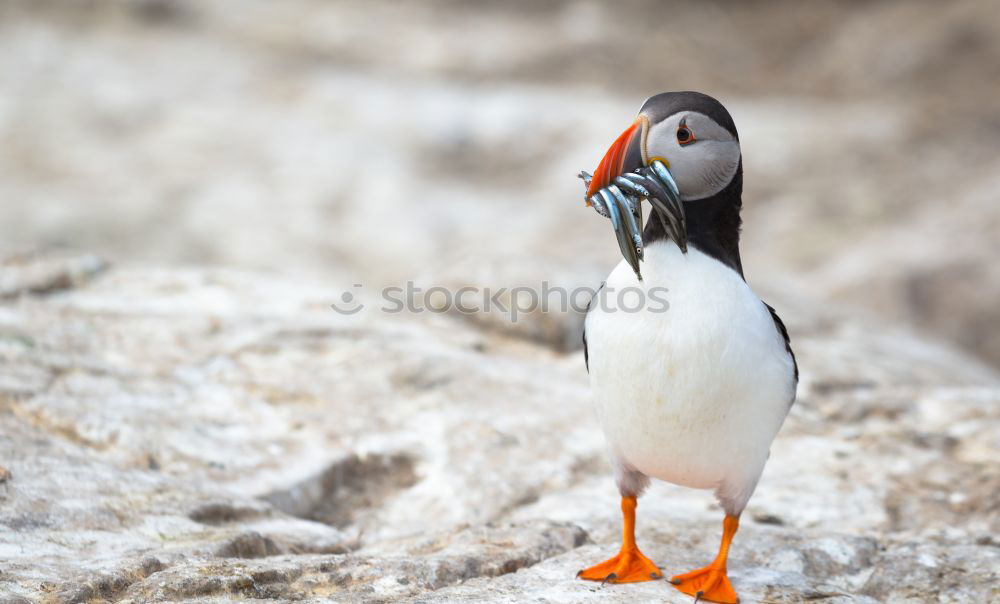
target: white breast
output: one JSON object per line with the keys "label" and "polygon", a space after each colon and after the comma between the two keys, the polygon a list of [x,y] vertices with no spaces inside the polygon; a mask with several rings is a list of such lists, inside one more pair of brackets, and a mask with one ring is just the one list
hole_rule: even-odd
{"label": "white breast", "polygon": [[[639,282],[625,262],[619,263],[605,284],[612,292],[604,309],[595,300],[586,320],[590,377],[602,426],[612,449],[645,475],[696,488],[721,488],[725,491],[752,490],[794,394],[793,364],[767,308],[734,270],[691,247],[684,255],[673,242],[661,241],[647,246],[642,267],[644,281]],[[614,308],[617,291],[637,286],[648,295],[645,309],[634,312]],[[666,310],[648,296],[666,300]]]}

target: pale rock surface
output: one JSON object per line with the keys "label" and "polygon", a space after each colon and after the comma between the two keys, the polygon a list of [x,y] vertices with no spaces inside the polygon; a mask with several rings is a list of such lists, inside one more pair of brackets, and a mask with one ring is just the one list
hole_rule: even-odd
{"label": "pale rock surface", "polygon": [[[691,601],[664,582],[603,586],[574,580],[576,571],[613,553],[620,528],[617,501],[579,352],[565,353],[445,314],[389,315],[372,309],[347,317],[328,309],[340,291],[247,271],[119,266],[70,255],[24,254],[0,263],[7,294],[0,309],[0,602],[300,600],[370,602],[399,601]],[[773,300],[789,324],[802,371],[799,398],[775,445],[732,552],[731,573],[744,601],[991,601],[998,593],[1000,459],[1000,390],[996,373],[947,348],[900,330],[790,296]],[[705,564],[715,552],[722,514],[709,493],[655,483],[639,506],[639,541],[668,574]],[[18,274],[76,274],[44,288]]]}

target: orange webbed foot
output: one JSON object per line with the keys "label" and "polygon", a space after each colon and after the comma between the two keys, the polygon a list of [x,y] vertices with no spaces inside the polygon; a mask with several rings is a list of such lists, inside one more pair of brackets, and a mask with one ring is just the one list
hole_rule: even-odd
{"label": "orange webbed foot", "polygon": [[730,545],[733,537],[738,529],[739,523],[739,517],[727,514],[723,522],[723,534],[718,555],[712,563],[704,568],[675,576],[671,578],[671,582],[679,591],[696,597],[696,602],[700,600],[710,601],[725,604],[737,604],[739,599],[727,576],[726,565]]}
{"label": "orange webbed foot", "polygon": [[738,604],[738,597],[729,580],[724,567],[711,565],[704,568],[671,577],[671,582],[679,591],[696,597],[696,599],[726,604]]}
{"label": "orange webbed foot", "polygon": [[659,568],[636,547],[624,548],[615,556],[601,563],[581,571],[577,575],[580,579],[616,583],[623,583],[656,580],[662,578],[662,573]]}

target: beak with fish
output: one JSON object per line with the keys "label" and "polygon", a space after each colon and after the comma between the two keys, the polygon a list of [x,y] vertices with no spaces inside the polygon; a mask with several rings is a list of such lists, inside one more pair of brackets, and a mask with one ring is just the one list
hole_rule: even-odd
{"label": "beak with fish", "polygon": [[640,264],[643,258],[642,225],[643,221],[641,200],[649,201],[666,234],[686,253],[687,249],[687,236],[685,214],[678,187],[664,158],[654,157],[644,162],[645,141],[649,128],[649,121],[645,116],[641,116],[616,139],[599,164],[593,176],[583,171],[579,175],[587,188],[585,201],[601,215],[610,219],[621,253],[641,282],[642,278]]}

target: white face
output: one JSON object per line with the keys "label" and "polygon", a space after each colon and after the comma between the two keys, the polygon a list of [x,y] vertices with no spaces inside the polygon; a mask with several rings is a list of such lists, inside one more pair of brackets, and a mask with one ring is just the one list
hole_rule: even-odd
{"label": "white face", "polygon": [[677,183],[683,200],[688,201],[707,198],[723,190],[730,182],[738,170],[741,154],[738,140],[727,130],[706,115],[691,111],[681,111],[650,127],[643,152],[643,161],[647,164],[654,158],[665,159],[671,174]]}

